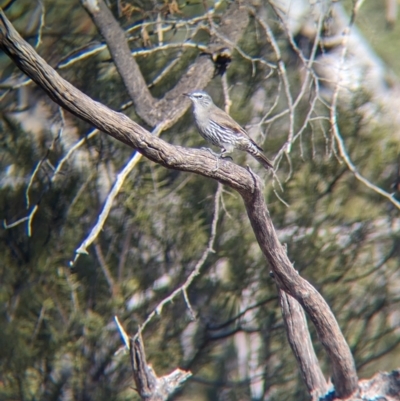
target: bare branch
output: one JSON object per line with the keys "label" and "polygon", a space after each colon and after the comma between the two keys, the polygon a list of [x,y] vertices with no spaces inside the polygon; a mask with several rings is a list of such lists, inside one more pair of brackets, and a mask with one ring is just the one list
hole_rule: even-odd
{"label": "bare branch", "polygon": [[305,315],[303,310],[298,303],[291,296],[280,290],[279,295],[282,312],[284,319],[287,334],[290,345],[298,363],[303,380],[307,387],[310,394],[314,400],[318,400],[322,396],[326,394],[328,386],[320,367],[316,356],[314,350],[308,329]]}
{"label": "bare branch", "polygon": [[133,338],[128,336],[119,320],[115,315],[115,321],[125,346],[130,352],[130,356],[133,375],[136,386],[136,390],[144,401],[166,401],[180,385],[192,375],[190,371],[184,371],[178,368],[168,375],[157,377],[152,367],[147,364],[146,357],[143,345],[143,341],[140,333]]}
{"label": "bare branch", "polygon": [[200,273],[201,269],[210,253],[214,253],[215,252],[213,248],[216,235],[217,225],[219,217],[220,201],[222,193],[222,185],[218,183],[218,188],[215,195],[214,202],[214,214],[211,226],[211,232],[207,247],[193,270],[182,285],[176,289],[167,297],[163,299],[149,315],[140,327],[140,332],[142,332],[149,322],[157,315],[161,314],[163,307],[174,299],[182,292],[187,306],[193,318],[194,317],[194,313],[190,304],[187,293],[187,290],[195,279]]}
{"label": "bare branch", "polygon": [[141,336],[140,335],[130,340],[130,350],[131,362],[136,389],[143,400],[154,401],[166,401],[173,392],[185,381],[191,376],[191,372],[184,371],[180,369],[177,369],[168,375],[161,377],[157,377],[154,371],[147,363]]}
{"label": "bare branch", "polygon": [[266,208],[262,194],[259,189],[255,189],[254,196],[250,198],[243,198],[252,227],[261,249],[271,265],[278,286],[298,301],[308,314],[316,329],[319,339],[327,352],[332,364],[336,395],[341,398],[350,395],[357,389],[357,376],[352,355],[338,324],[332,312],[323,298],[310,283],[301,277],[294,269],[287,255],[285,247],[280,244],[268,212]]}
{"label": "bare branch", "polygon": [[[89,7],[88,3],[82,0],[82,4],[86,9],[108,45],[109,50],[119,73],[122,78],[130,96],[134,103],[136,111],[140,117],[146,115],[146,111],[153,106],[153,99],[148,89],[145,81],[138,65],[132,56],[124,31],[120,26],[103,0],[98,0],[96,9]],[[152,124],[146,119],[144,120],[151,125],[155,125],[153,120]],[[140,103],[137,95],[140,93]]]}
{"label": "bare branch", "polygon": [[105,277],[109,287],[111,295],[114,296],[116,293],[116,288],[114,280],[105,260],[104,257],[103,253],[99,244],[95,244],[94,248],[98,260]]}
{"label": "bare branch", "polygon": [[[80,254],[88,254],[87,248],[94,242],[103,228],[106,220],[111,210],[113,203],[115,199],[119,193],[126,179],[129,174],[135,167],[141,159],[142,155],[136,151],[133,156],[120,173],[119,173],[110,193],[107,195],[106,201],[102,210],[99,216],[96,225],[92,229],[88,236],[82,243],[76,251],[76,254],[74,260],[70,262],[70,266],[74,265],[79,257]],[[158,126],[153,132],[153,135],[159,136],[162,131],[162,126]]]}
{"label": "bare branch", "polygon": [[305,280],[298,275],[288,258],[284,247],[280,244],[263,197],[260,183],[255,175],[232,163],[222,160],[219,165],[219,169],[215,170],[215,158],[206,151],[173,146],[154,136],[124,115],[113,111],[85,95],[63,79],[20,37],[2,12],[0,12],[0,47],[10,56],[20,69],[33,79],[54,101],[75,115],[122,142],[136,149],[147,158],[168,168],[191,172],[215,179],[238,191],[244,200],[248,215],[260,247],[270,264],[279,287],[292,296],[303,306],[314,324],[320,340],[332,362],[333,374],[337,396],[344,397],[353,393],[357,386],[357,377],[352,356],[350,350],[330,309],[320,294]]}
{"label": "bare branch", "polygon": [[27,221],[27,233],[28,237],[31,237],[32,233],[32,221],[38,209],[38,204],[36,204],[32,209],[28,215],[18,220],[13,223],[9,224],[4,219],[3,224],[3,225],[5,229],[9,229],[15,227],[24,222]]}
{"label": "bare branch", "polygon": [[[198,58],[194,64],[182,76],[176,86],[172,89],[160,100],[153,98],[142,75],[138,65],[132,56],[125,34],[103,0],[98,0],[98,10],[87,9],[94,22],[105,39],[115,64],[138,114],[147,124],[153,127],[165,120],[168,124],[166,128],[171,127],[186,111],[190,104],[189,100],[182,101],[181,94],[197,88],[204,88],[213,77],[215,68],[212,58],[208,56],[217,53],[223,49],[229,48],[231,50],[242,35],[248,23],[248,14],[245,8],[240,6],[240,2],[234,2],[223,15],[221,19],[222,23],[218,28],[218,34],[211,40],[207,54]],[[229,35],[229,43],[220,38]],[[83,0],[83,5],[87,4]]]}
{"label": "bare branch", "polygon": [[337,107],[340,90],[340,75],[344,66],[348,49],[348,42],[350,33],[357,11],[361,6],[363,1],[359,0],[354,3],[352,18],[343,35],[342,44],[343,48],[342,49],[339,67],[337,73],[336,82],[332,99],[332,103],[330,109],[330,121],[334,137],[339,148],[339,154],[344,161],[348,168],[360,182],[361,182],[366,186],[387,199],[400,210],[400,202],[393,196],[395,195],[389,193],[372,183],[360,174],[351,159],[347,151],[337,123]]}
{"label": "bare branch", "polygon": [[92,138],[99,133],[99,129],[93,129],[87,136],[77,141],[68,151],[58,163],[57,167],[54,170],[53,175],[51,179],[52,182],[56,179],[58,174],[60,174],[61,170],[63,166],[66,162],[78,148],[79,148],[88,140]]}

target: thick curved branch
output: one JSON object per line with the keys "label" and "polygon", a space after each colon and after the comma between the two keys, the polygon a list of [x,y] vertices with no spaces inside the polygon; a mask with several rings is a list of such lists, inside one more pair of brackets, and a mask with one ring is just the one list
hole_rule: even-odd
{"label": "thick curved branch", "polygon": [[146,130],[123,114],[112,110],[84,94],[65,80],[51,67],[42,59],[28,43],[24,41],[8,20],[4,13],[0,11],[0,48],[11,57],[19,68],[45,91],[51,99],[68,111],[118,140],[137,150],[149,159],[168,168],[184,171],[189,171],[219,180],[244,194],[250,192],[254,186],[253,178],[245,169],[228,161],[220,161],[218,170],[212,171],[215,167],[216,161],[215,157],[205,150],[190,149],[171,145],[159,138],[152,135]]}
{"label": "thick curved branch", "polygon": [[296,300],[282,290],[279,290],[279,297],[288,339],[293,352],[298,363],[303,380],[313,400],[318,400],[328,392],[328,386],[318,362],[312,343],[304,311]]}
{"label": "thick curved branch", "polygon": [[[187,110],[190,104],[189,100],[182,101],[181,94],[196,89],[202,89],[210,82],[214,74],[215,68],[210,56],[200,56],[182,76],[176,85],[160,99],[153,98],[142,75],[139,67],[131,53],[124,30],[120,26],[103,0],[98,0],[96,8],[89,7],[85,1],[82,2],[106,42],[116,67],[133,102],[137,114],[149,125],[154,127],[162,122],[167,121],[166,129],[174,125],[177,121]],[[208,47],[210,53],[217,53],[221,50],[226,51],[232,51],[235,44],[241,37],[248,24],[249,18],[246,8],[241,6],[239,2],[233,2],[227,10],[221,17],[221,23],[218,29],[218,36],[214,35]]]}
{"label": "thick curved branch", "polygon": [[[97,7],[91,7],[90,3],[81,0],[81,2],[94,22],[107,44],[109,50],[118,72],[122,79],[131,99],[132,99],[137,113],[145,122],[152,126],[157,125],[151,121],[148,120],[152,119],[148,115],[147,111],[153,107],[154,100],[149,90],[139,67],[131,53],[124,30],[120,26],[103,0],[98,0],[96,3]],[[140,93],[140,102],[138,95]]]}
{"label": "thick curved branch", "polygon": [[267,209],[257,177],[246,170],[228,161],[220,161],[219,168],[215,171],[215,159],[209,152],[170,145],[161,139],[154,136],[124,115],[116,112],[86,96],[58,75],[43,59],[38,56],[32,47],[23,40],[0,9],[0,47],[9,55],[19,68],[41,87],[54,101],[80,118],[88,122],[102,131],[137,150],[149,159],[170,169],[193,172],[219,181],[238,191],[244,200],[249,218],[261,249],[272,267],[276,281],[280,288],[288,293],[302,305],[314,324],[320,340],[327,352],[333,367],[333,377],[337,397],[346,397],[353,393],[357,387],[357,377],[352,356],[333,314],[321,295],[305,280],[298,275],[288,258],[284,247],[280,244]]}
{"label": "thick curved branch", "polygon": [[336,395],[340,398],[351,395],[357,389],[357,376],[352,355],[338,324],[331,310],[323,298],[313,286],[296,272],[286,253],[286,248],[279,241],[260,190],[256,189],[252,197],[244,198],[247,211],[252,227],[262,251],[270,263],[276,281],[279,287],[298,301],[307,313],[315,326],[319,339],[327,352],[332,364],[333,372],[333,380],[335,385]]}

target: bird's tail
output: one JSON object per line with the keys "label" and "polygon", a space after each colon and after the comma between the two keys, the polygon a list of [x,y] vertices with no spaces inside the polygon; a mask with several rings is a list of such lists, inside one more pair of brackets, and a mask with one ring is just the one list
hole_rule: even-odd
{"label": "bird's tail", "polygon": [[272,169],[274,168],[272,163],[263,153],[263,152],[262,148],[255,143],[255,142],[250,139],[250,144],[249,142],[246,151],[253,157],[261,164],[262,164],[265,169]]}
{"label": "bird's tail", "polygon": [[261,152],[260,151],[254,154],[252,152],[251,154],[259,163],[263,165],[264,168],[269,169],[273,169],[273,165],[271,161]]}

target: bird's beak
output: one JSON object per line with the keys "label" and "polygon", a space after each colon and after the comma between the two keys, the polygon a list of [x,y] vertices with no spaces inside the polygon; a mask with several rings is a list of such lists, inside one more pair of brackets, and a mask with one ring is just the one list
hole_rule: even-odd
{"label": "bird's beak", "polygon": [[190,98],[192,96],[188,93],[184,93],[181,95],[183,95]]}

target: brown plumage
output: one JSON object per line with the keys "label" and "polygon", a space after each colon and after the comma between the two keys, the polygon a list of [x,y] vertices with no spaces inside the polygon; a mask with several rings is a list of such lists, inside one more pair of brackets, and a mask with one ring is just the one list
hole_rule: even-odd
{"label": "brown plumage", "polygon": [[185,95],[189,97],[193,104],[193,111],[196,124],[201,135],[210,143],[222,149],[221,154],[221,158],[236,149],[247,152],[259,162],[267,169],[273,169],[273,165],[263,153],[263,149],[252,140],[244,129],[224,111],[216,106],[209,95],[203,91],[195,91]]}

